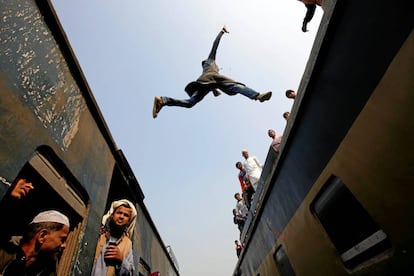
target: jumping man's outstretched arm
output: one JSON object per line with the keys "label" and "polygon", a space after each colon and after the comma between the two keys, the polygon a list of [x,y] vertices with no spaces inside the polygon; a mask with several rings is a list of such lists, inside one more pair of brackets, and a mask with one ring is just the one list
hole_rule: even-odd
{"label": "jumping man's outstretched arm", "polygon": [[221,38],[224,33],[228,33],[226,26],[222,26],[224,27],[221,29],[214,42],[210,53],[208,57],[208,59],[210,59],[215,60],[216,56],[216,52]]}

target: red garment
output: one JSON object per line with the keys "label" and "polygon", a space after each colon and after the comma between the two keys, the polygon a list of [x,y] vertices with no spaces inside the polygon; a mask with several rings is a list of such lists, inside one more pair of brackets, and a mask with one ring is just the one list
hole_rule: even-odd
{"label": "red garment", "polygon": [[238,177],[241,187],[242,194],[244,192],[246,188],[246,183],[245,185],[242,175],[241,177],[241,173],[239,173]]}

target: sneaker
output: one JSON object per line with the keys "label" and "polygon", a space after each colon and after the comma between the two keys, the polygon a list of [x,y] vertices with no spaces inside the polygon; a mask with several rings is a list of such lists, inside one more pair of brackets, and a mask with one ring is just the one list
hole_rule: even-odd
{"label": "sneaker", "polygon": [[154,103],[152,113],[154,119],[156,118],[163,105],[162,99],[157,97],[154,98]]}
{"label": "sneaker", "polygon": [[223,32],[225,33],[229,33],[229,32],[226,26],[224,25],[222,29]]}
{"label": "sneaker", "polygon": [[261,94],[258,95],[256,99],[260,101],[261,102],[262,102],[266,101],[270,99],[272,95],[272,93],[270,90],[269,92]]}

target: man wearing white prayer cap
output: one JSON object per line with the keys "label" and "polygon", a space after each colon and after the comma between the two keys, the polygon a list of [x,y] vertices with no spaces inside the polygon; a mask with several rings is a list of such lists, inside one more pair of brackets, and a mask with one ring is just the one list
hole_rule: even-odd
{"label": "man wearing white prayer cap", "polygon": [[0,252],[0,274],[4,276],[29,275],[39,275],[43,276],[56,274],[56,263],[66,246],[66,241],[69,231],[70,226],[68,217],[57,211],[53,210],[49,210],[40,213],[34,217],[32,221],[28,226],[15,252]]}
{"label": "man wearing white prayer cap", "polygon": [[40,213],[36,216],[33,219],[31,223],[54,222],[59,223],[67,226],[70,227],[69,219],[66,216],[59,212],[54,210],[49,210],[51,211],[45,211]]}
{"label": "man wearing white prayer cap", "polygon": [[133,275],[135,269],[134,265],[132,247],[132,237],[135,226],[137,216],[137,212],[133,203],[126,199],[123,199],[112,202],[109,212],[102,217],[102,226],[95,255],[94,264],[91,275],[96,276]]}

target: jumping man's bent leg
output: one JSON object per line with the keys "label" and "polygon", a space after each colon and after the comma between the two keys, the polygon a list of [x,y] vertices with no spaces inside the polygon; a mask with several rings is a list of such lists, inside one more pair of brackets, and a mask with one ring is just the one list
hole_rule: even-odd
{"label": "jumping man's bent leg", "polygon": [[202,100],[208,93],[209,92],[196,91],[190,98],[182,100],[183,99],[178,99],[167,97],[161,97],[162,101],[163,101],[163,105],[170,106],[178,106],[187,108],[191,108],[192,107]]}
{"label": "jumping man's bent leg", "polygon": [[153,118],[156,118],[158,114],[163,106],[178,106],[187,108],[191,108],[192,107],[199,102],[207,95],[209,91],[197,91],[188,99],[184,99],[184,100],[167,97],[164,96],[160,97],[155,97],[154,99],[153,114]]}
{"label": "jumping man's bent leg", "polygon": [[261,94],[254,90],[244,85],[236,83],[221,83],[219,87],[223,92],[229,95],[233,95],[240,94],[245,96],[253,100],[258,100],[261,102],[271,99],[272,93],[271,91]]}

